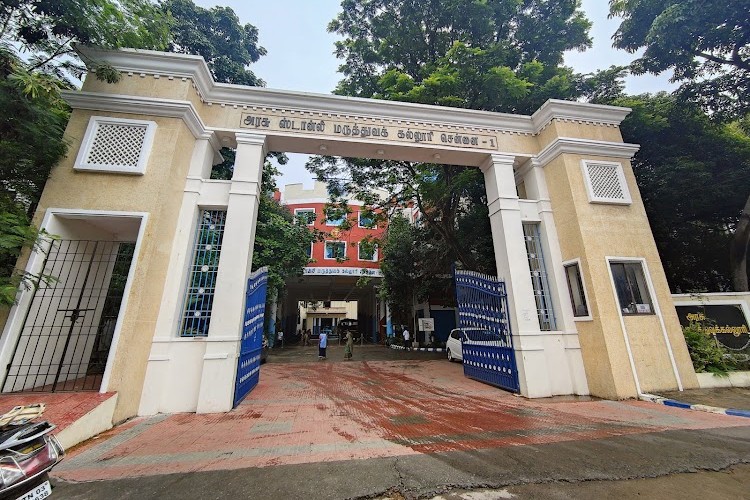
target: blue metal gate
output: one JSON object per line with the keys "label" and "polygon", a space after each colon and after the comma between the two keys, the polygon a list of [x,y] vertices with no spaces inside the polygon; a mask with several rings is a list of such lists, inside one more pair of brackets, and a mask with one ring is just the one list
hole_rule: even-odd
{"label": "blue metal gate", "polygon": [[248,279],[247,285],[245,310],[239,359],[238,360],[234,400],[235,408],[257,384],[259,379],[264,323],[264,316],[268,275],[268,267],[263,267],[252,273]]}
{"label": "blue metal gate", "polygon": [[514,392],[519,392],[519,381],[509,319],[505,282],[496,277],[470,271],[456,270],[454,276],[457,302],[459,313],[459,327],[465,332],[465,339],[462,344],[463,365],[465,376]]}

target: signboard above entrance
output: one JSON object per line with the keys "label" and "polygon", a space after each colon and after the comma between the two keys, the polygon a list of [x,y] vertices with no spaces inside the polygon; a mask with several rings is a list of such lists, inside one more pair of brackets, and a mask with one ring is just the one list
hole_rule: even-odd
{"label": "signboard above entrance", "polygon": [[279,117],[275,115],[257,112],[259,113],[242,113],[240,127],[264,131],[287,132],[322,136],[345,137],[393,141],[411,143],[474,149],[498,150],[497,138],[492,135],[477,134],[472,131],[458,131],[454,128],[435,126],[409,126],[386,124],[375,118],[359,118],[352,122],[324,119],[316,114],[300,112],[296,115]]}

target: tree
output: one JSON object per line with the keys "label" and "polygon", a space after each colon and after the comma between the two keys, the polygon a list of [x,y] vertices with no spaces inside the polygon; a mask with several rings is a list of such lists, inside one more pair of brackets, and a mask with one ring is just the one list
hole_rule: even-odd
{"label": "tree", "polygon": [[[163,49],[167,44],[169,18],[159,14],[157,7],[148,0],[0,0],[0,40],[6,49],[25,56],[24,70],[29,73],[39,72],[59,78],[70,86],[74,80],[80,79],[86,69],[75,53],[74,44],[94,45],[108,48],[129,47],[152,49]],[[97,66],[101,76],[116,78],[110,70]],[[94,65],[95,61],[86,61]]]}
{"label": "tree", "polygon": [[673,81],[682,82],[681,94],[703,105],[708,110],[723,117],[744,117],[750,109],[750,6],[747,1],[717,0],[708,3],[704,0],[610,0],[610,16],[621,16],[623,20],[614,36],[614,46],[634,53],[642,48],[646,50],[629,66],[635,74],[651,73],[658,74],[670,69],[674,71]]}
{"label": "tree", "polygon": [[263,167],[262,182],[253,256],[253,271],[264,266],[269,266],[269,290],[273,288],[280,290],[288,278],[302,275],[302,271],[309,261],[309,250],[313,241],[321,241],[321,234],[316,230],[311,230],[305,222],[297,220],[289,209],[275,200],[271,194],[276,190],[275,177],[280,172],[268,160]]}
{"label": "tree", "polygon": [[[577,0],[449,0],[422,2],[410,0],[344,0],[340,14],[329,24],[329,30],[345,37],[336,46],[336,55],[345,61],[339,68],[344,77],[335,90],[338,94],[503,112],[530,113],[551,97],[574,99],[581,95],[583,79],[562,65],[564,51],[590,46],[589,23],[581,11]],[[431,254],[419,260],[418,265],[438,276],[447,274],[456,260],[466,268],[495,273],[495,266],[483,178],[478,171],[458,166],[326,157],[316,157],[307,166],[322,180],[369,203],[380,204],[386,214],[392,207],[416,203],[425,228],[420,233],[422,247]],[[367,196],[375,188],[385,189],[390,193],[382,203]],[[386,275],[386,288],[391,288]]]}
{"label": "tree", "polygon": [[697,106],[687,104],[666,92],[653,95],[625,96],[615,100],[611,104],[629,107],[634,111],[620,124],[624,140],[642,146],[632,161],[634,170],[657,245],[671,288],[677,292],[731,290],[736,269],[730,267],[730,245],[740,222],[739,216],[750,185],[750,138],[734,126],[716,123]]}
{"label": "tree", "polygon": [[[40,278],[15,269],[15,263],[23,246],[34,248],[40,235],[29,223],[51,169],[65,154],[66,146],[62,139],[69,111],[60,97],[60,89],[72,87],[73,81],[81,77],[85,65],[74,54],[74,42],[110,47],[131,46],[147,48],[162,48],[166,42],[166,17],[156,15],[156,7],[144,0],[58,0],[0,0],[0,222],[0,304],[9,305],[13,303],[17,286],[31,287]],[[96,67],[97,75],[115,80],[117,75],[105,67]]]}
{"label": "tree", "polygon": [[[644,54],[631,64],[631,71],[637,74],[649,72],[658,74],[670,69],[674,71],[673,81],[683,82],[678,93],[682,99],[702,105],[714,119],[746,119],[750,110],[750,6],[747,1],[720,0],[708,3],[699,0],[610,0],[610,13],[624,18],[615,35],[615,46],[633,52],[645,48]],[[734,226],[734,238],[731,244],[731,266],[735,291],[748,291],[747,262],[750,257],[750,191],[746,190],[744,209],[738,209],[739,222]]]}
{"label": "tree", "polygon": [[232,8],[219,6],[207,10],[195,5],[192,0],[164,0],[160,5],[161,9],[174,19],[170,27],[169,52],[201,55],[207,63],[214,79],[218,82],[264,87],[265,83],[248,68],[250,64],[258,61],[260,57],[266,54],[266,49],[258,45],[258,29],[249,23],[242,25]]}

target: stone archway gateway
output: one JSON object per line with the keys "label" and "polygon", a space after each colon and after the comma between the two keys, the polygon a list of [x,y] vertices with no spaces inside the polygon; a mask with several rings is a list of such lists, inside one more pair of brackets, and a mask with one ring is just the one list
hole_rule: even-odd
{"label": "stone archway gateway", "polygon": [[[532,398],[566,394],[587,394],[620,399],[655,390],[695,387],[697,383],[629,161],[638,146],[623,143],[618,126],[629,109],[552,100],[528,116],[216,84],[201,57],[136,50],[104,51],[82,47],[85,59],[110,63],[122,75],[114,85],[88,77],[81,91],[64,94],[73,111],[65,135],[71,146],[68,157],[55,168],[42,197],[34,222],[51,230],[64,226],[84,239],[99,239],[89,231],[93,222],[136,217],[140,222],[133,260],[100,390],[119,392],[114,421],[138,414],[187,411],[212,412],[231,410],[247,277],[250,273],[262,164],[268,150],[445,163],[481,169],[485,177],[498,275],[505,279],[521,395]],[[24,291],[6,322],[0,353],[0,366],[7,366],[30,304]],[[210,180],[210,170],[222,145],[237,147],[236,164],[232,181]],[[32,257],[26,268],[34,272],[43,263]],[[107,239],[117,239],[117,225],[108,229]]]}

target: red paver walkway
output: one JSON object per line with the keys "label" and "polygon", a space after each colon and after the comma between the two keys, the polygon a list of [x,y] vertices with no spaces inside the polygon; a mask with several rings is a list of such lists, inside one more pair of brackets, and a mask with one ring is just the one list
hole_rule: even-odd
{"label": "red paver walkway", "polygon": [[0,395],[0,413],[4,413],[16,406],[40,403],[45,403],[46,408],[42,418],[58,426],[57,433],[79,419],[116,394],[112,392],[108,393],[88,392],[61,392],[59,393],[16,393]]}
{"label": "red paver walkway", "polygon": [[684,410],[638,401],[570,401],[528,400],[463,377],[462,366],[442,360],[334,363],[311,363],[267,365],[262,368],[260,384],[236,410],[225,414],[200,415],[184,414],[137,419],[75,451],[53,473],[66,480],[93,480],[159,474],[411,455],[426,453],[583,440],[672,429],[697,429],[748,425],[747,419]]}

